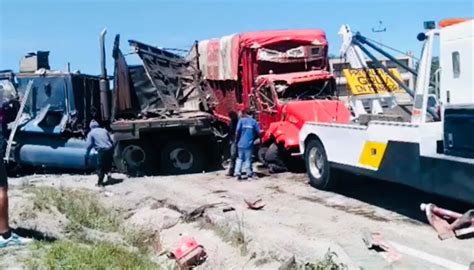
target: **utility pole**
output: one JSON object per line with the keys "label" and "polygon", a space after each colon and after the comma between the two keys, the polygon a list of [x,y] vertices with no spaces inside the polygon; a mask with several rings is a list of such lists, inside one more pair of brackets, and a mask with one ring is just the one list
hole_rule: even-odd
{"label": "utility pole", "polygon": [[379,24],[377,29],[373,28],[372,27],[372,32],[375,33],[379,34],[379,42],[382,43],[381,33],[386,32],[386,27],[382,27],[383,22],[380,19]]}
{"label": "utility pole", "polygon": [[[386,32],[386,27],[382,27],[383,22],[380,19],[379,22],[378,27],[377,29],[373,28],[372,27],[372,32],[376,34],[378,34],[379,38],[379,40],[378,40],[381,45],[382,43],[382,33]],[[384,62],[385,64],[385,61]]]}

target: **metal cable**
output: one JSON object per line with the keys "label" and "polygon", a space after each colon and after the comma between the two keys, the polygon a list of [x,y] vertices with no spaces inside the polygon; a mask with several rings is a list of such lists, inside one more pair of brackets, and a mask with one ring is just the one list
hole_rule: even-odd
{"label": "metal cable", "polygon": [[408,57],[410,57],[418,61],[421,60],[413,55],[408,54],[402,51],[387,45],[372,39],[365,37],[368,40],[374,43],[379,45],[380,46],[384,47],[399,53]]}

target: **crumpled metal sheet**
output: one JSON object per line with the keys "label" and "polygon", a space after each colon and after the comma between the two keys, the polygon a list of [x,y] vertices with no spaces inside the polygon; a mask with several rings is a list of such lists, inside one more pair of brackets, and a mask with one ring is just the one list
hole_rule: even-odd
{"label": "crumpled metal sheet", "polygon": [[132,96],[130,87],[131,85],[129,73],[129,69],[124,56],[119,48],[119,35],[117,35],[115,39],[113,55],[115,60],[114,80],[115,100],[115,112],[121,113],[133,111]]}
{"label": "crumpled metal sheet", "polygon": [[132,46],[138,54],[142,61],[146,72],[152,84],[155,88],[166,110],[175,112],[179,111],[179,104],[176,95],[180,85],[180,76],[182,75],[187,64],[186,60],[180,56],[134,40],[129,40],[130,46]]}

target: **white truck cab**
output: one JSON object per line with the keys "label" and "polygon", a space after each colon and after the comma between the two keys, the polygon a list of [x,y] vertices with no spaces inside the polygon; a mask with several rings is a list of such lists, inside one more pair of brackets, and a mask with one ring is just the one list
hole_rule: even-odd
{"label": "white truck cab", "polygon": [[459,104],[474,104],[474,71],[473,67],[474,63],[474,52],[473,48],[474,26],[473,20],[469,20],[451,25],[447,25],[440,29],[440,64],[441,68],[440,83],[440,99],[442,103],[446,105]]}

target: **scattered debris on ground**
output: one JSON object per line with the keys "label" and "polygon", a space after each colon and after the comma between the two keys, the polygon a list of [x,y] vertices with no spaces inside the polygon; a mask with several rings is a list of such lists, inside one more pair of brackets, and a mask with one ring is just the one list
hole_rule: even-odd
{"label": "scattered debris on ground", "polygon": [[[177,261],[167,255],[175,251],[182,236],[191,236],[207,255],[195,269],[361,269],[380,269],[388,267],[415,268],[421,266],[436,269],[443,269],[443,265],[465,265],[467,269],[474,256],[472,240],[448,239],[442,242],[433,237],[432,229],[427,225],[385,209],[343,195],[310,189],[304,181],[292,181],[300,175],[282,174],[241,183],[224,177],[224,171],[204,174],[163,177],[125,178],[122,183],[104,188],[94,187],[95,177],[76,175],[35,175],[10,179],[10,210],[13,227],[19,227],[20,232],[39,240],[29,247],[0,250],[0,268],[19,268],[42,269],[50,267],[53,261],[57,261],[61,268],[73,268],[81,261],[81,268],[102,268],[105,262],[111,267],[128,268],[130,262],[142,269],[152,269],[160,266],[166,269],[179,267]],[[404,251],[419,251],[406,255],[394,262],[388,262],[375,252],[368,251],[360,237],[360,228],[366,228],[370,232],[380,232],[391,246],[393,241],[404,244]],[[435,263],[425,262],[426,256],[434,256]],[[244,200],[261,210],[254,212]],[[302,198],[319,198],[310,201]]]}
{"label": "scattered debris on ground", "polygon": [[364,231],[363,234],[363,240],[366,245],[368,249],[374,250],[380,254],[390,263],[400,260],[402,257],[400,253],[384,239],[380,232],[373,232]]}
{"label": "scattered debris on ground", "polygon": [[180,269],[187,269],[198,266],[204,263],[207,258],[206,252],[203,246],[198,243],[194,238],[187,236],[182,236],[179,240],[174,251],[170,253],[170,258],[175,259]]}
{"label": "scattered debris on ground", "polygon": [[469,210],[463,214],[459,213],[449,210],[438,207],[433,204],[424,204],[424,203],[420,205],[421,210],[425,212],[429,222],[437,232],[440,239],[443,240],[454,237],[459,237],[468,238],[474,236],[474,209]]}
{"label": "scattered debris on ground", "polygon": [[249,200],[244,200],[247,205],[249,209],[256,210],[260,210],[264,208],[265,204],[263,204],[262,199],[258,199],[252,202],[248,201]]}

